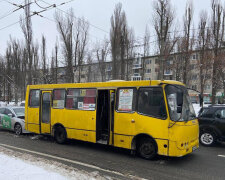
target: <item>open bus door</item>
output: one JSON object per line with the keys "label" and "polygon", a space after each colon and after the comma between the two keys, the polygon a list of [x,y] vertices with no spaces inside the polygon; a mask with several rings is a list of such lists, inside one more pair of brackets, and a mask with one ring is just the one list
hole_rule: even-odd
{"label": "open bus door", "polygon": [[51,132],[51,98],[52,100],[51,95],[51,91],[42,91],[41,95],[40,112],[40,133],[45,134],[50,134]]}
{"label": "open bus door", "polygon": [[97,107],[96,129],[96,142],[102,144],[113,144],[113,140],[114,120],[114,110],[115,94],[115,90],[98,90]]}

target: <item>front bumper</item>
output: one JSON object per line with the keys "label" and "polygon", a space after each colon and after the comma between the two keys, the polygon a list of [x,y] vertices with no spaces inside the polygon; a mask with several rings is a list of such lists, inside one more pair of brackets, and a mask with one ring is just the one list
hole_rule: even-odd
{"label": "front bumper", "polygon": [[198,138],[190,141],[182,142],[176,141],[178,142],[173,141],[169,141],[169,154],[168,154],[169,156],[180,157],[184,156],[191,153],[197,149],[199,148],[199,140]]}

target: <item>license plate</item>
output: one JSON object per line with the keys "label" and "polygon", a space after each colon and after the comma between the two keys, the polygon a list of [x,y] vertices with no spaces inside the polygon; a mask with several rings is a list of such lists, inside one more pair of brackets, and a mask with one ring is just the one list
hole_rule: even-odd
{"label": "license plate", "polygon": [[192,151],[195,151],[198,147],[197,146],[193,146],[192,149]]}

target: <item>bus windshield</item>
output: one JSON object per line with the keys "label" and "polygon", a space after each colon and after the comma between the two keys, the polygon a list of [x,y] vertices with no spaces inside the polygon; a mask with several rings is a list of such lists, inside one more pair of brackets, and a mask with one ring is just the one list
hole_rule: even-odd
{"label": "bus windshield", "polygon": [[186,88],[182,86],[178,85],[166,85],[165,90],[167,98],[169,112],[171,120],[176,121],[187,121],[192,120],[196,118],[195,112],[193,107],[188,93]]}

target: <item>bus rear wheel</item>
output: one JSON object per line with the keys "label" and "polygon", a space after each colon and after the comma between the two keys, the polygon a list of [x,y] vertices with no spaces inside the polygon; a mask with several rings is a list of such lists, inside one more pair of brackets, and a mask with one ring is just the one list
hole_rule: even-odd
{"label": "bus rear wheel", "polygon": [[138,146],[138,152],[139,154],[142,158],[150,160],[156,157],[157,152],[157,148],[155,143],[152,139],[148,138],[144,138],[143,140],[142,138]]}
{"label": "bus rear wheel", "polygon": [[66,142],[67,136],[65,128],[61,126],[56,126],[55,129],[54,133],[54,137],[56,141],[58,144],[62,144]]}

